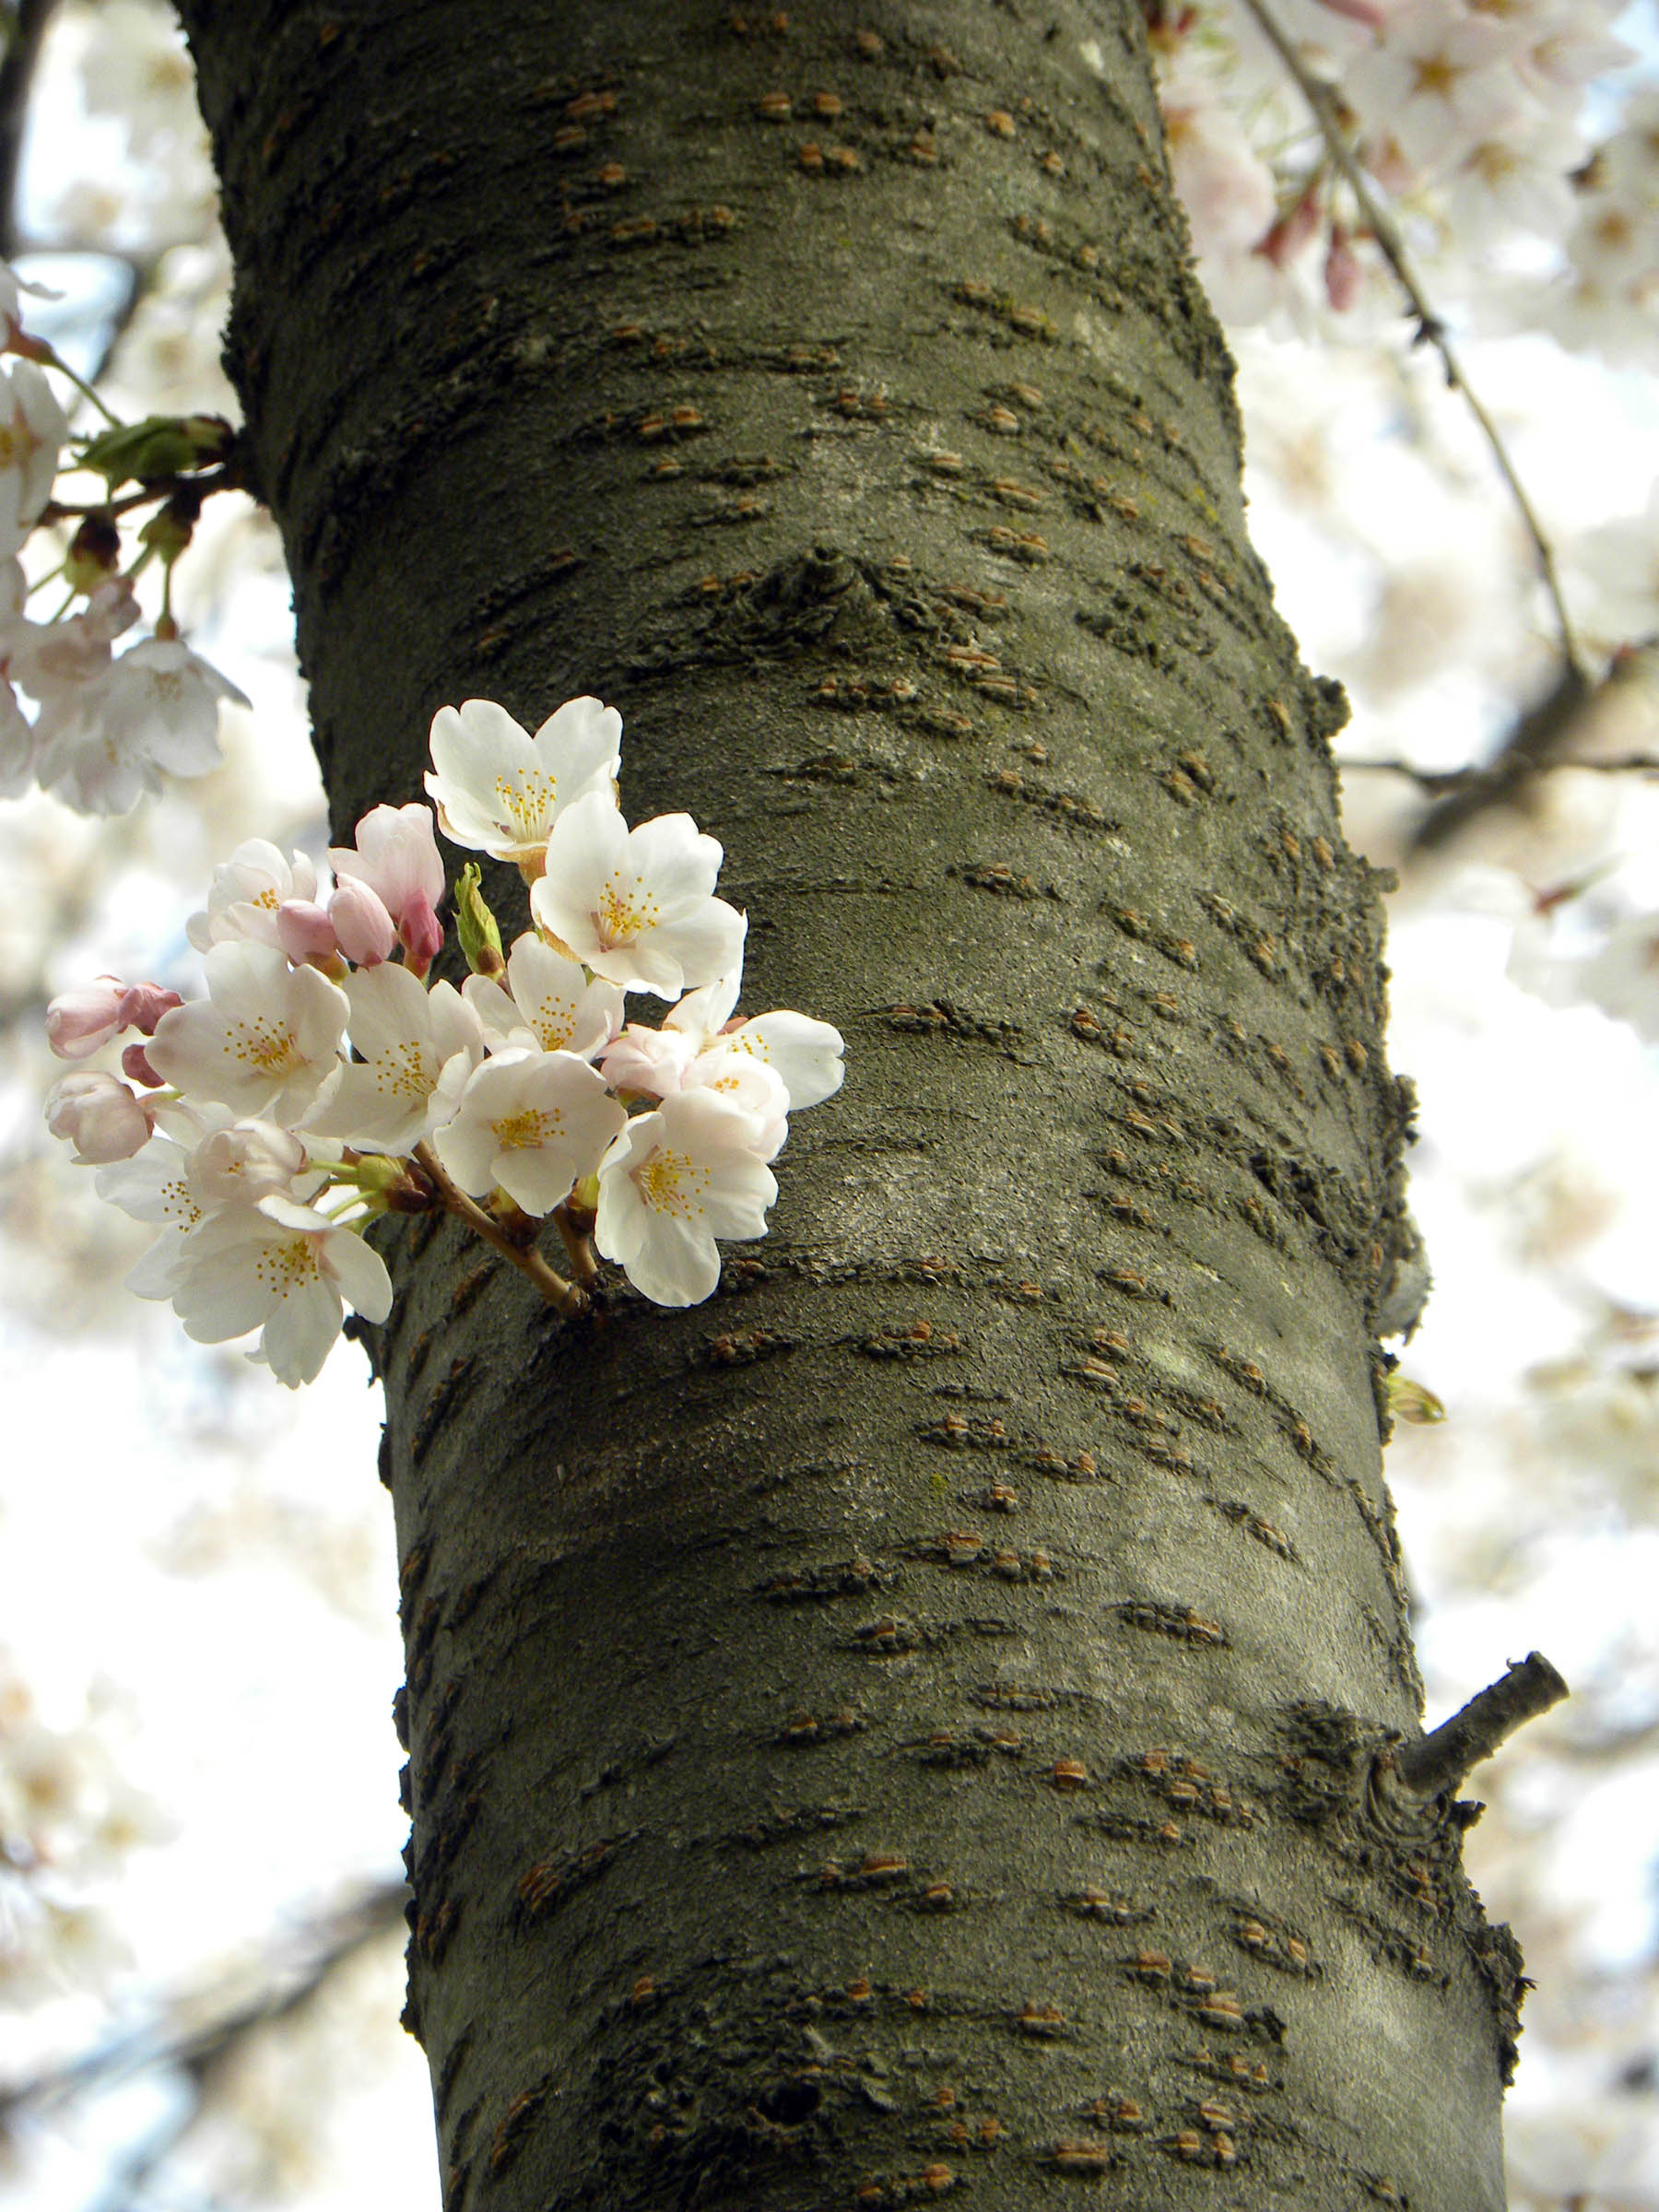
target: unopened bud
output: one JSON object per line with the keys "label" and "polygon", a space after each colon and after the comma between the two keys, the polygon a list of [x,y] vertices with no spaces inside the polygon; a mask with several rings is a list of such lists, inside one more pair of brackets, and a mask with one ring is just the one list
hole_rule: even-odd
{"label": "unopened bud", "polygon": [[342,953],[360,966],[376,966],[389,958],[397,942],[397,932],[385,904],[371,887],[354,877],[343,877],[331,899],[328,912]]}
{"label": "unopened bud", "polygon": [[135,424],[117,426],[90,440],[81,453],[80,465],[104,477],[112,489],[126,482],[164,483],[170,478],[218,463],[228,455],[235,432],[222,418],[205,416],[183,418],[152,416]]}
{"label": "unopened bud", "polygon": [[151,982],[128,987],[123,991],[117,1005],[119,1027],[137,1029],[143,1036],[153,1036],[161,1015],[183,1004],[179,993]]}
{"label": "unopened bud", "polygon": [[122,551],[119,532],[112,519],[104,513],[84,517],[75,533],[64,563],[64,576],[74,592],[89,595],[118,571]]}
{"label": "unopened bud", "polygon": [[277,941],[288,959],[296,965],[310,964],[322,967],[336,961],[339,949],[335,926],[328,911],[314,901],[295,900],[284,901],[277,908],[275,925]]}
{"label": "unopened bud", "polygon": [[472,972],[499,980],[506,971],[499,924],[481,891],[481,870],[477,863],[468,863],[463,869],[454,889],[455,923],[464,955]]}
{"label": "unopened bud", "polygon": [[417,977],[424,979],[443,944],[443,933],[430,900],[420,891],[406,901],[397,934],[406,950],[406,965]]}
{"label": "unopened bud", "polygon": [[151,1088],[163,1088],[164,1079],[156,1073],[150,1064],[142,1044],[135,1042],[124,1047],[120,1063],[124,1073],[134,1082]]}

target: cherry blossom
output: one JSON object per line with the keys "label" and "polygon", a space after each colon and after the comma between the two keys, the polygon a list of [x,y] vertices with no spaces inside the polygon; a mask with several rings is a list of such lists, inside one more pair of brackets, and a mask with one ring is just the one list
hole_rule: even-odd
{"label": "cherry blossom", "polygon": [[182,1240],[173,1265],[172,1303],[188,1334],[200,1342],[219,1343],[260,1328],[263,1333],[258,1352],[277,1380],[291,1387],[314,1379],[341,1329],[343,1300],[371,1322],[384,1321],[392,1306],[392,1286],[383,1263],[354,1229],[335,1224],[313,1209],[275,1193],[262,1197],[255,1206],[229,1207],[214,1212]]}
{"label": "cherry blossom", "polygon": [[480,1018],[488,1050],[521,1049],[569,1052],[589,1060],[605,1048],[621,1027],[624,994],[618,985],[590,978],[581,964],[550,947],[532,931],[517,937],[507,957],[505,984],[482,976],[471,976],[462,989]]}
{"label": "cherry blossom", "polygon": [[313,901],[317,888],[316,870],[309,859],[298,851],[286,860],[278,848],[265,839],[253,838],[240,844],[229,860],[216,866],[206,908],[190,916],[185,932],[192,945],[203,952],[218,941],[246,939],[276,947],[280,941],[278,912],[285,903]]}
{"label": "cherry blossom", "polygon": [[654,1303],[681,1307],[707,1299],[719,1282],[720,1260],[716,1238],[745,1241],[766,1234],[765,1212],[778,1194],[775,1179],[759,1153],[764,1135],[756,1118],[708,1088],[673,1092],[655,1112],[635,1117],[610,1146],[600,1164],[595,1241],[602,1254],[620,1264],[632,1285]]}
{"label": "cherry blossom", "polygon": [[746,926],[742,914],[712,894],[724,854],[717,840],[700,832],[688,813],[658,817],[630,830],[607,792],[594,792],[561,811],[547,840],[546,874],[531,886],[531,908],[536,923],[567,952],[606,981],[670,999],[728,971],[738,962]]}
{"label": "cherry blossom", "polygon": [[631,1022],[605,1055],[602,1065],[614,1086],[662,1096],[689,1081],[719,1082],[724,1064],[748,1061],[770,1067],[782,1080],[789,1111],[804,1110],[834,1095],[843,1080],[843,1039],[832,1026],[790,1010],[776,1009],[736,1023],[731,1019],[742,982],[740,967],[713,983],[688,993],[667,1015],[657,1031]]}
{"label": "cherry blossom", "polygon": [[345,1067],[337,1085],[304,1120],[306,1127],[361,1149],[405,1154],[453,1116],[468,1076],[484,1055],[483,1037],[477,1015],[453,985],[441,982],[429,992],[407,968],[388,963],[353,972],[346,982],[351,1041],[361,1059]]}
{"label": "cherry blossom", "polygon": [[537,869],[552,827],[565,809],[589,791],[610,791],[618,773],[621,717],[593,697],[568,700],[531,735],[499,704],[477,699],[440,710],[430,727],[432,769],[424,779],[444,832],[454,842],[513,862],[528,874]]}
{"label": "cherry blossom", "polygon": [[463,1190],[481,1196],[498,1185],[527,1213],[544,1216],[565,1198],[575,1182],[596,1171],[601,1157],[626,1124],[626,1112],[595,1068],[570,1052],[527,1053],[508,1051],[488,1059],[470,1075],[455,1118],[433,1140],[440,1159]]}
{"label": "cherry blossom", "polygon": [[98,676],[48,696],[36,726],[39,780],[44,788],[58,791],[77,811],[118,815],[161,787],[161,771],[186,778],[206,773],[221,759],[218,733],[219,701],[229,700],[246,707],[247,699],[233,684],[176,640],[150,639],[130,649]]}
{"label": "cherry blossom", "polygon": [[338,1081],[342,1066],[338,1049],[349,1008],[346,994],[312,967],[291,968],[276,947],[231,940],[211,946],[205,957],[209,998],[181,1006],[161,1017],[147,1055],[164,1080],[196,1099],[220,1102],[239,1113],[293,1122]]}

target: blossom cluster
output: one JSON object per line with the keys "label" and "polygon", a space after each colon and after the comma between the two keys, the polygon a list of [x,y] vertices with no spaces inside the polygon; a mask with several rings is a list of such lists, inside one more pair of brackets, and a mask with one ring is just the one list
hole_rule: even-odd
{"label": "blossom cluster", "polygon": [[[261,1329],[258,1356],[288,1385],[314,1378],[342,1324],[343,1304],[378,1323],[393,1302],[385,1264],[359,1232],[381,1213],[447,1206],[512,1261],[566,1312],[585,1306],[602,1253],[651,1301],[678,1307],[707,1299],[720,1278],[718,1241],[763,1236],[789,1112],[828,1099],[841,1083],[842,1038],[828,1024],[785,1009],[736,1019],[747,917],[713,894],[723,849],[682,812],[629,826],[618,805],[620,715],[590,697],[567,701],[532,735],[495,703],[474,700],[434,718],[428,788],[450,840],[516,865],[528,885],[533,924],[505,952],[472,863],[456,886],[456,926],[471,972],[460,987],[433,978],[446,881],[429,806],[376,806],[359,822],[352,846],[331,850],[332,888],[306,857],[253,839],[221,865],[187,934],[203,955],[207,995],[186,1003],[171,988],[105,976],[51,1003],[47,1038],[60,1058],[84,1063],[124,1036],[120,1074],[83,1065],[53,1087],[47,1122],[96,1172],[100,1194],[161,1233],[128,1279],[140,1295],[169,1299],[192,1336],[214,1343]],[[558,1275],[536,1248],[535,1222],[553,1217],[576,1279]],[[669,1002],[660,1028],[626,1018],[630,992]]]}
{"label": "blossom cluster", "polygon": [[[1659,105],[1650,90],[1631,92],[1621,125],[1595,141],[1591,129],[1596,82],[1637,57],[1612,31],[1620,0],[1276,0],[1272,12],[1307,76],[1323,89],[1370,192],[1427,265],[1455,263],[1460,288],[1483,296],[1487,314],[1502,319],[1505,300],[1525,294],[1527,321],[1549,323],[1563,342],[1622,356],[1652,347],[1659,308]],[[1248,0],[1198,0],[1198,5],[1153,10],[1153,34],[1172,169],[1191,218],[1206,288],[1226,322],[1237,326],[1325,308],[1350,314],[1382,268],[1364,211],[1312,122],[1306,100],[1265,38]]]}
{"label": "blossom cluster", "polygon": [[[12,797],[36,782],[83,813],[119,815],[160,788],[163,773],[197,776],[218,763],[219,701],[247,702],[241,691],[180,640],[167,603],[172,564],[189,543],[204,498],[229,483],[230,427],[218,417],[158,418],[76,438],[47,370],[79,383],[49,345],[23,329],[23,292],[38,292],[0,262],[0,797]],[[41,584],[61,581],[68,594],[50,621],[32,620],[24,611],[31,590],[18,557],[35,531],[66,534]],[[158,559],[164,572],[163,605],[152,634],[116,654],[113,644],[141,620],[135,580]],[[102,477],[102,494],[86,504],[53,498],[64,468]],[[121,527],[147,505],[154,510],[137,531],[138,547],[124,569]],[[19,690],[37,703],[32,720],[18,700]]]}

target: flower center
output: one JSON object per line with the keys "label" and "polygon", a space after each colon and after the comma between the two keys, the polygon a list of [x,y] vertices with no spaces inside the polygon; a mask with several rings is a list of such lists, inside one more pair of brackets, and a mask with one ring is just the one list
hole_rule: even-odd
{"label": "flower center", "polygon": [[502,1151],[536,1149],[546,1145],[562,1125],[562,1114],[527,1108],[490,1124],[498,1147]]}
{"label": "flower center", "polygon": [[282,1300],[303,1289],[321,1276],[312,1239],[303,1235],[281,1241],[274,1241],[263,1247],[254,1265],[258,1282],[274,1299]]}
{"label": "flower center", "polygon": [[634,1173],[634,1181],[644,1203],[655,1211],[684,1219],[703,1213],[702,1195],[710,1182],[710,1170],[695,1166],[688,1157],[658,1149]]}

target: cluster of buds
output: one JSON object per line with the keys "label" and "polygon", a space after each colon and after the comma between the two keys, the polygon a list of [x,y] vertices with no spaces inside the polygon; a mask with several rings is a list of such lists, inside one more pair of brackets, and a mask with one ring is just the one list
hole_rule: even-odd
{"label": "cluster of buds", "polygon": [[[47,1036],[59,1057],[84,1062],[126,1034],[120,1074],[83,1066],[56,1083],[47,1103],[48,1125],[96,1171],[100,1194],[162,1232],[128,1279],[140,1295],[170,1299],[191,1335],[214,1343],[262,1329],[259,1357],[288,1385],[313,1379],[341,1328],[343,1303],[378,1323],[391,1311],[391,1279],[360,1231],[380,1214],[447,1208],[514,1264],[566,1314],[588,1306],[604,1255],[651,1301],[682,1307],[708,1298],[720,1278],[718,1242],[763,1236],[789,1112],[827,1100],[841,1085],[842,1040],[830,1025],[782,1009],[736,1020],[747,918],[713,893],[723,849],[683,813],[629,827],[618,806],[620,715],[588,697],[566,702],[533,736],[491,701],[442,709],[432,724],[429,790],[451,841],[516,864],[528,885],[533,926],[505,950],[474,863],[462,869],[453,909],[469,974],[460,989],[429,974],[443,940],[444,871],[427,806],[377,806],[359,823],[353,847],[331,850],[332,891],[305,857],[252,840],[217,870],[206,907],[188,925],[206,969],[205,999],[108,977],[52,1002]],[[660,1028],[626,1019],[629,991],[670,1002]],[[538,1221],[552,1218],[571,1274],[558,1273],[537,1245]]]}
{"label": "cluster of buds", "polygon": [[[248,701],[232,684],[182,642],[170,609],[172,566],[188,546],[206,498],[235,484],[232,427],[218,416],[155,417],[135,424],[120,423],[45,341],[21,326],[24,286],[6,264],[0,266],[0,797],[13,797],[35,782],[82,812],[119,815],[160,788],[163,773],[197,776],[218,763],[220,700]],[[162,606],[152,634],[115,654],[113,643],[141,620],[135,582],[153,562],[160,564]],[[107,429],[76,438],[47,370],[65,377],[107,416]],[[62,533],[47,573],[31,588],[17,558],[36,530]],[[53,620],[38,622],[24,612],[30,592],[55,581],[67,592]],[[102,479],[102,493],[85,502],[55,496],[63,470]],[[19,690],[38,703],[32,721],[18,699]]]}

